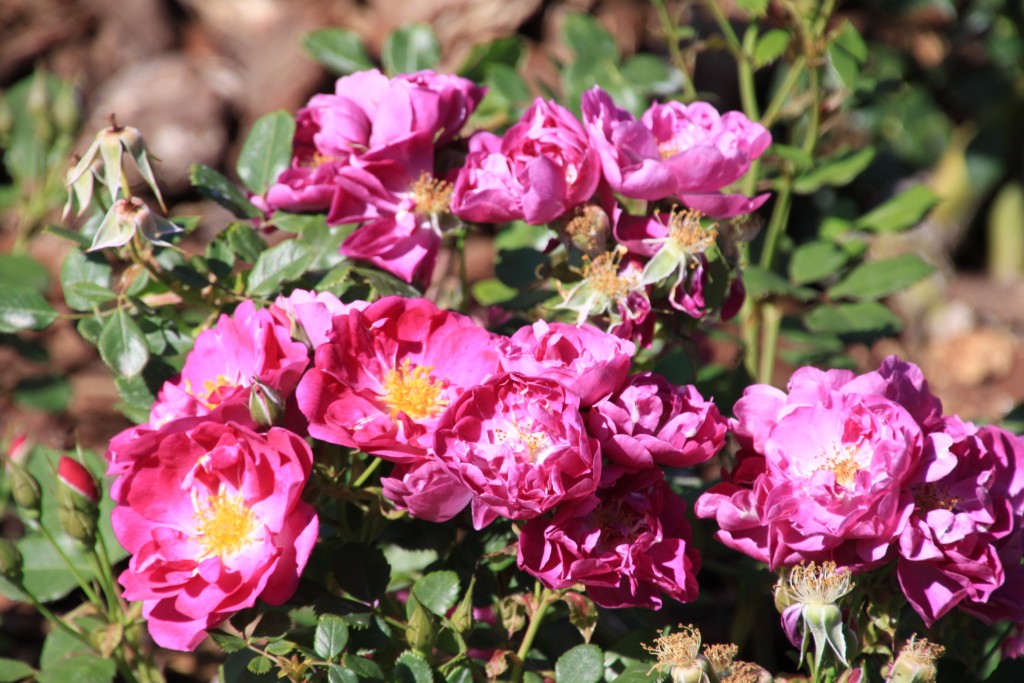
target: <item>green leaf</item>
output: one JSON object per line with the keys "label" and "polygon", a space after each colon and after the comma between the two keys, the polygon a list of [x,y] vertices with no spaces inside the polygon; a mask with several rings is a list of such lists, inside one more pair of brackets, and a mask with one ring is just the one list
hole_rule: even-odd
{"label": "green leaf", "polygon": [[514,68],[518,65],[524,51],[523,40],[517,36],[510,36],[475,45],[458,71],[459,75],[475,82],[484,82],[488,68],[493,65],[499,64]]}
{"label": "green leaf", "polygon": [[866,61],[868,53],[867,46],[853,25],[845,19],[843,24],[832,43],[827,47],[827,54],[832,65],[844,85],[851,90],[855,88],[860,74],[860,66]]}
{"label": "green leaf", "polygon": [[22,255],[9,254],[0,256],[0,290],[12,286],[25,288],[34,290],[44,294],[49,286],[50,278],[49,274],[45,267],[33,258]]}
{"label": "green leaf", "polygon": [[874,158],[875,151],[872,147],[867,147],[856,152],[846,153],[830,158],[813,170],[797,177],[794,182],[793,189],[797,194],[810,194],[825,186],[839,186],[847,184],[864,171]]}
{"label": "green leaf", "polygon": [[663,58],[647,53],[641,53],[626,60],[622,65],[621,73],[626,82],[638,88],[646,95],[668,96],[678,92],[684,82],[684,77],[680,71],[670,66]]}
{"label": "green leaf", "polygon": [[212,630],[209,634],[216,644],[226,653],[231,653],[243,650],[247,647],[246,642],[242,639],[233,635]]}
{"label": "green leaf", "polygon": [[110,683],[114,680],[116,673],[116,667],[113,659],[103,659],[91,656],[82,656],[64,660],[39,672],[36,679],[38,683]]}
{"label": "green leaf", "polygon": [[141,374],[129,379],[118,377],[114,379],[121,400],[114,406],[124,415],[137,424],[143,424],[149,420],[150,412],[156,398]]}
{"label": "green leaf", "polygon": [[292,142],[295,131],[295,122],[291,115],[284,111],[275,111],[257,119],[243,145],[236,167],[239,176],[248,189],[255,194],[262,195],[276,180],[280,173],[289,167],[292,155]]}
{"label": "green leaf", "polygon": [[353,267],[351,272],[359,277],[368,284],[380,297],[394,295],[416,298],[422,296],[421,292],[414,286],[401,280],[389,273],[371,268]]}
{"label": "green leaf", "polygon": [[[62,265],[60,277],[66,303],[70,308],[80,311],[91,310],[95,299],[91,294],[96,295],[95,287],[109,292],[111,283],[112,269],[101,253],[88,253],[73,248],[67,255]],[[89,285],[90,287],[80,295],[75,291],[78,285]]]}
{"label": "green leaf", "polygon": [[891,334],[900,330],[902,326],[900,319],[887,307],[876,301],[821,305],[809,312],[804,319],[805,326],[812,332],[826,332],[836,334],[870,333]]}
{"label": "green leaf", "polygon": [[31,410],[38,410],[56,414],[66,410],[71,398],[71,387],[67,378],[60,376],[45,376],[39,377],[26,378],[19,381],[13,392],[13,398],[20,407]]}
{"label": "green leaf", "polygon": [[270,672],[273,666],[273,660],[265,656],[259,656],[250,660],[247,665],[247,669],[254,674],[264,674]]}
{"label": "green leaf", "polygon": [[880,232],[897,232],[916,225],[924,216],[939,200],[938,196],[929,188],[923,185],[917,185],[887,201],[855,221],[854,226],[858,228]]}
{"label": "green leaf", "polygon": [[664,674],[656,669],[652,671],[650,664],[633,664],[628,666],[614,679],[615,683],[655,683],[665,678]]}
{"label": "green leaf", "polygon": [[343,667],[337,664],[330,664],[328,668],[328,683],[358,683],[359,678],[357,674],[349,669]]}
{"label": "green leaf", "polygon": [[768,31],[759,37],[755,47],[753,56],[755,68],[760,68],[778,59],[785,51],[788,46],[790,39],[790,33],[782,29],[773,29]]}
{"label": "green leaf", "polygon": [[381,55],[381,59],[387,73],[392,77],[402,73],[410,73],[436,66],[440,58],[440,44],[431,27],[426,24],[419,23],[405,25],[391,33],[385,38]]}
{"label": "green leaf", "polygon": [[0,683],[13,683],[32,676],[35,674],[35,669],[25,663],[18,660],[6,658],[0,658]]}
{"label": "green leaf", "polygon": [[846,263],[849,257],[845,251],[833,243],[821,241],[813,241],[802,245],[794,251],[789,264],[789,275],[792,282],[799,285],[815,282],[825,279],[839,271]]}
{"label": "green leaf", "polygon": [[770,296],[787,296],[800,301],[808,301],[814,298],[818,294],[813,290],[805,287],[801,287],[791,284],[787,279],[776,273],[756,266],[751,266],[743,270],[743,281],[749,296],[755,299],[764,298]]}
{"label": "green leaf", "polygon": [[333,566],[333,575],[340,588],[357,599],[370,604],[382,595],[390,579],[390,568],[385,557],[378,547],[362,543],[351,543],[343,545],[336,554]]}
{"label": "green leaf", "polygon": [[315,59],[337,75],[345,75],[358,71],[372,69],[374,66],[359,35],[353,31],[333,27],[315,31],[304,35],[301,42],[304,49]]}
{"label": "green leaf", "polygon": [[502,303],[515,297],[519,292],[519,290],[508,286],[495,278],[489,278],[472,283],[471,289],[474,299],[481,305],[488,306]]}
{"label": "green leaf", "polygon": [[149,359],[149,351],[143,333],[131,316],[123,309],[118,308],[107,320],[99,339],[98,347],[102,360],[111,368],[121,376],[130,379],[143,370]]}
{"label": "green leaf", "polygon": [[5,287],[0,292],[0,332],[12,333],[22,330],[39,330],[48,326],[57,318],[57,313],[37,290],[24,287]]}
{"label": "green leaf", "polygon": [[934,272],[934,268],[915,255],[907,254],[895,258],[863,264],[851,271],[848,276],[828,290],[829,296],[834,299],[849,298],[860,300],[874,300],[903,290]]}
{"label": "green leaf", "polygon": [[737,0],[737,6],[742,9],[750,13],[758,15],[765,15],[770,0]]}
{"label": "green leaf", "polygon": [[190,183],[205,197],[211,199],[230,211],[237,217],[249,219],[262,217],[262,212],[248,200],[242,192],[223,175],[211,168],[200,164],[195,164],[190,167],[189,176]]}
{"label": "green leaf", "polygon": [[323,214],[297,214],[280,211],[276,211],[271,217],[269,222],[282,231],[301,235],[312,229],[319,227],[326,228],[326,216]]}
{"label": "green leaf", "polygon": [[576,62],[592,66],[600,62],[610,61],[614,64],[618,64],[620,60],[620,55],[618,47],[612,34],[599,24],[596,19],[586,14],[578,13],[573,13],[566,16],[563,28],[563,38],[577,58]]}
{"label": "green leaf", "polygon": [[261,253],[248,276],[247,293],[251,296],[269,296],[279,291],[283,283],[299,279],[306,272],[316,255],[308,246],[295,240],[287,240]]}
{"label": "green leaf", "polygon": [[[117,298],[115,294],[107,287],[89,282],[75,282],[64,289],[65,298],[70,307],[80,310],[92,310],[92,308]],[[75,305],[71,307],[71,301],[74,301]]]}
{"label": "green leaf", "polygon": [[436,571],[428,574],[417,580],[412,589],[418,600],[428,609],[436,615],[443,616],[455,605],[461,591],[460,581],[454,571]]}
{"label": "green leaf", "polygon": [[227,229],[225,235],[229,248],[243,260],[248,263],[254,263],[262,252],[267,249],[267,244],[253,227],[244,223],[232,223]]}
{"label": "green leaf", "polygon": [[445,679],[446,683],[473,683],[474,679],[472,669],[466,666],[459,666],[450,672]]}
{"label": "green leaf", "polygon": [[384,674],[379,664],[372,660],[363,657],[350,655],[344,655],[342,665],[353,672],[360,678],[366,678],[380,680],[384,680]]}
{"label": "green leaf", "polygon": [[600,648],[594,645],[579,645],[569,650],[558,659],[555,666],[555,677],[558,683],[598,683],[604,678],[604,656]]}
{"label": "green leaf", "polygon": [[405,651],[397,658],[392,680],[396,683],[433,683],[433,672],[428,662],[420,655],[411,651]]}
{"label": "green leaf", "polygon": [[314,635],[314,650],[319,656],[328,661],[333,660],[339,656],[347,644],[349,636],[348,625],[343,619],[335,615],[327,614],[320,616]]}

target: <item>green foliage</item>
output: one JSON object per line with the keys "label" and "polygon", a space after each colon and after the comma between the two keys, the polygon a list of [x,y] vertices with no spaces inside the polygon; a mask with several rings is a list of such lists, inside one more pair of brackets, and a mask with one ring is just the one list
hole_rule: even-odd
{"label": "green foliage", "polygon": [[373,64],[368,55],[362,39],[354,31],[338,28],[326,28],[306,34],[302,40],[303,47],[311,56],[336,74],[343,75],[362,70],[373,68]]}
{"label": "green foliage", "polygon": [[440,58],[440,43],[430,26],[425,24],[408,24],[390,33],[385,39],[380,58],[387,73],[392,76],[402,73],[410,73],[435,67]]}
{"label": "green foliage", "polygon": [[556,662],[555,669],[556,680],[560,683],[597,683],[603,679],[604,673],[604,655],[599,647],[592,645],[579,645],[564,653]]}
{"label": "green foliage", "polygon": [[292,140],[295,130],[295,122],[291,115],[282,110],[261,116],[254,124],[242,148],[237,164],[238,175],[249,190],[255,194],[264,194],[277,177],[290,165],[292,152]]}

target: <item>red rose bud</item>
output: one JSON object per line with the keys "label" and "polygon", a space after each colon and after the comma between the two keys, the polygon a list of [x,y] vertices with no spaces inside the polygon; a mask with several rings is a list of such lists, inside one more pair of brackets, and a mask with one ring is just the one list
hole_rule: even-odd
{"label": "red rose bud", "polygon": [[97,506],[101,497],[95,480],[91,473],[78,461],[66,456],[62,456],[58,466],[58,477],[62,490],[65,486]]}
{"label": "red rose bud", "polygon": [[8,447],[8,458],[10,462],[21,465],[25,464],[31,451],[31,443],[29,442],[26,434],[22,433],[15,436],[11,441]]}

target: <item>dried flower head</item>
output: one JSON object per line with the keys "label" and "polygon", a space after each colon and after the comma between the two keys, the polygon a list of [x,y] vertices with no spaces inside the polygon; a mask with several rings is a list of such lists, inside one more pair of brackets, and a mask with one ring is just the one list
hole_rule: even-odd
{"label": "dried flower head", "polygon": [[657,661],[648,672],[648,674],[656,670],[670,675],[674,683],[706,683],[709,679],[706,672],[707,658],[700,656],[701,635],[699,630],[691,625],[684,626],[679,625],[679,631],[661,636],[654,640],[654,646],[642,645],[646,650],[657,657]]}

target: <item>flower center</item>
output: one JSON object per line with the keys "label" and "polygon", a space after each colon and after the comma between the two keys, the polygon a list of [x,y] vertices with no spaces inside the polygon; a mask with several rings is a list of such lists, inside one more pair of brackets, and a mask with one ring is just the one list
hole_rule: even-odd
{"label": "flower center", "polygon": [[585,259],[583,270],[583,278],[592,285],[593,290],[607,298],[614,301],[626,298],[630,293],[640,288],[641,284],[638,274],[632,271],[625,274],[619,273],[619,267],[625,248],[620,245],[615,251],[605,252],[592,259]]}
{"label": "flower center", "polygon": [[197,491],[193,490],[193,505],[195,509],[195,538],[203,550],[200,559],[217,556],[222,558],[236,554],[252,541],[252,536],[257,528],[257,522],[252,511],[247,508],[241,494],[232,495],[221,489],[216,496],[210,497],[203,503],[199,502]]}
{"label": "flower center", "polygon": [[695,665],[698,657],[701,643],[701,634],[699,630],[691,625],[685,626],[680,625],[680,631],[656,638],[653,646],[642,644],[646,650],[657,657],[657,663],[648,671],[648,675],[656,669],[664,673],[671,673],[674,668],[684,669]]}
{"label": "flower center", "polygon": [[[786,588],[793,600],[802,604],[832,604],[851,591],[853,587],[849,570],[845,568],[838,568],[834,562],[827,561],[819,565],[813,562],[796,566],[791,569]],[[777,589],[781,588],[781,583],[776,585]]]}
{"label": "flower center", "polygon": [[960,497],[950,495],[946,489],[940,487],[933,483],[924,483],[911,486],[916,506],[923,514],[938,509],[954,511],[961,501]]}
{"label": "flower center", "polygon": [[324,164],[333,162],[340,161],[340,158],[335,156],[322,154],[321,152],[315,151],[307,164],[314,168],[318,168]]}
{"label": "flower center", "polygon": [[858,457],[860,450],[856,445],[842,444],[832,444],[831,453],[823,452],[823,461],[816,471],[828,470],[835,474],[836,483],[846,488],[852,487],[857,474],[864,469]]}
{"label": "flower center", "polygon": [[428,172],[424,171],[412,187],[413,199],[416,206],[416,213],[423,215],[436,215],[449,213],[450,202],[454,187],[452,183],[434,178]]}
{"label": "flower center", "polygon": [[546,434],[540,431],[534,431],[532,423],[524,430],[518,421],[513,420],[509,429],[495,429],[495,442],[505,445],[519,446],[521,450],[525,450],[531,463],[536,464],[542,464],[548,455],[547,449],[551,442]]}
{"label": "flower center", "polygon": [[215,396],[222,388],[232,388],[237,384],[224,375],[218,374],[214,380],[203,380],[203,390],[200,392],[194,392],[190,381],[186,380],[185,392],[191,395],[208,409],[213,410],[221,401],[219,395]]}
{"label": "flower center", "polygon": [[398,367],[388,372],[384,379],[384,393],[381,399],[390,410],[391,417],[395,418],[399,412],[403,412],[412,419],[417,420],[435,416],[450,402],[440,397],[446,383],[431,376],[432,366],[413,366],[407,357]]}
{"label": "flower center", "polygon": [[668,228],[669,232],[668,239],[680,248],[685,254],[694,255],[702,253],[714,244],[718,234],[717,223],[705,229],[701,222],[703,216],[700,212],[692,210],[679,211],[674,208],[669,219]]}

